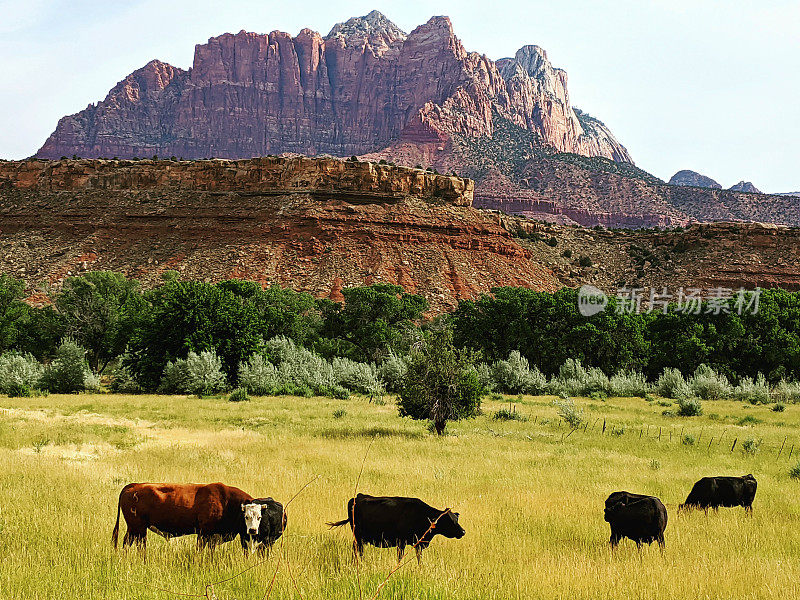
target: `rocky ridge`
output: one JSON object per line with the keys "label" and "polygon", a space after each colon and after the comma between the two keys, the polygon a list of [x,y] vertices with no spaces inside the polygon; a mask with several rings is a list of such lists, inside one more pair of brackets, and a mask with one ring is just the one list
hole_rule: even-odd
{"label": "rocky ridge", "polygon": [[630,162],[629,154],[600,123],[580,117],[570,104],[565,71],[553,68],[542,48],[525,46],[513,57],[495,62],[476,52],[468,52],[457,38],[448,17],[434,17],[407,35],[378,11],[335,25],[326,37],[305,28],[295,37],[283,32],[222,34],[196,46],[192,69],[185,70],[154,60],[124,79],[112,89],[104,100],[62,120],[36,156],[53,159],[66,156],[131,158],[157,156],[246,158],[287,152],[347,156],[375,151],[397,142],[443,145],[455,134],[470,137],[493,136],[496,114],[535,134],[543,147]]}

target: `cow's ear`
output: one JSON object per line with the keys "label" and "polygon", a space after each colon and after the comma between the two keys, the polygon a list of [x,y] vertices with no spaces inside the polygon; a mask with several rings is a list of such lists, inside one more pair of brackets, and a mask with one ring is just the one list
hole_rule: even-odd
{"label": "cow's ear", "polygon": [[243,512],[247,511],[246,510],[246,505],[244,502],[241,506],[242,513]]}

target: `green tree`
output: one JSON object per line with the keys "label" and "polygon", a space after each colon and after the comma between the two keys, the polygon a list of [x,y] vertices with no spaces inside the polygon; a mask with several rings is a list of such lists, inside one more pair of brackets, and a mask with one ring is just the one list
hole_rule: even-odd
{"label": "green tree", "polygon": [[94,371],[102,372],[110,361],[123,353],[133,327],[144,304],[139,288],[139,281],[129,280],[123,274],[107,271],[94,271],[81,276],[67,278],[55,299],[55,305],[58,311],[62,315],[66,334],[87,350],[87,360]]}
{"label": "green tree", "polygon": [[415,327],[428,307],[427,301],[420,295],[405,293],[401,286],[389,284],[376,284],[369,286],[346,288],[342,291],[345,300],[344,305],[327,301],[320,302],[324,322],[323,333],[340,347],[338,352],[360,362],[376,361],[388,355],[391,350],[401,349],[409,330]]}
{"label": "green tree", "polygon": [[473,417],[479,412],[481,399],[484,392],[473,364],[473,353],[464,349],[458,349],[453,346],[452,331],[447,327],[432,332],[419,346],[412,349],[409,363],[398,403],[399,415],[421,420],[430,419],[438,435],[443,434],[447,421]]}
{"label": "green tree", "polygon": [[0,351],[18,347],[18,342],[24,335],[24,331],[30,322],[30,307],[22,300],[25,296],[25,281],[3,274],[0,278]]}
{"label": "green tree", "polygon": [[145,294],[146,305],[130,338],[129,349],[125,356],[125,365],[145,389],[156,389],[167,362],[186,358],[190,352],[214,351],[222,361],[222,367],[230,381],[235,381],[239,363],[245,361],[261,347],[263,341],[260,328],[260,319],[254,308],[241,297],[228,289],[201,282],[171,280]]}

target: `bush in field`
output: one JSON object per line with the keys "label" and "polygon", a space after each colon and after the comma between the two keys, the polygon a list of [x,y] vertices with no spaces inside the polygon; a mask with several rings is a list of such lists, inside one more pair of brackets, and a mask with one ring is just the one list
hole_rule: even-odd
{"label": "bush in field", "polygon": [[781,402],[776,402],[774,406],[770,409],[774,412],[781,412],[785,411],[786,405]]}
{"label": "bush in field", "polygon": [[748,438],[742,442],[742,451],[747,454],[754,455],[760,450],[761,440],[757,440],[754,438]]}
{"label": "bush in field", "polygon": [[652,386],[648,383],[644,374],[632,371],[621,371],[610,378],[609,382],[610,392],[610,396],[623,397],[640,397],[644,398],[650,390]]}
{"label": "bush in field", "polygon": [[232,402],[236,402],[249,401],[250,399],[247,392],[246,388],[238,388],[233,390],[229,396],[228,401]]}
{"label": "bush in field", "polygon": [[594,392],[602,392],[608,395],[610,391],[610,383],[609,379],[602,370],[596,367],[586,369],[578,359],[567,359],[560,369],[558,376],[552,379],[548,387],[551,394],[558,395],[564,393],[571,396],[589,396]]}
{"label": "bush in field", "polygon": [[487,393],[495,391],[495,384],[491,366],[486,363],[480,363],[474,367],[476,375],[482,387]]}
{"label": "bush in field", "polygon": [[469,351],[455,348],[452,341],[452,332],[449,328],[431,332],[429,337],[417,346],[413,348],[404,387],[401,391],[398,406],[400,416],[408,416],[414,419],[430,419],[437,434],[442,435],[448,420],[473,417],[479,412],[481,397],[484,391],[472,362],[472,355]]}
{"label": "bush in field", "polygon": [[0,392],[4,393],[11,397],[18,396],[30,396],[32,392],[38,385],[43,372],[43,366],[31,355],[10,352],[0,356]]}
{"label": "bush in field", "polygon": [[683,397],[687,397],[691,395],[691,390],[680,370],[673,368],[665,368],[659,377],[655,385],[655,389],[659,396],[675,399]]}
{"label": "bush in field", "polygon": [[713,368],[702,363],[696,370],[689,382],[693,395],[705,400],[724,399],[730,397],[732,393],[732,387],[725,376],[716,372]]}
{"label": "bush in field", "polygon": [[204,351],[198,354],[194,352],[190,352],[186,359],[190,392],[195,394],[202,395],[212,394],[224,391],[227,387],[227,382],[226,377],[222,369],[222,361],[213,350],[209,351]]}
{"label": "bush in field", "polygon": [[285,337],[276,337],[266,343],[267,354],[271,361],[277,366],[279,383],[283,386],[282,393],[297,395],[311,395],[315,393],[329,395],[326,391],[334,389],[337,385],[332,365],[323,358],[304,348],[296,345],[293,341]]}
{"label": "bush in field", "polygon": [[575,406],[574,401],[570,398],[553,401],[553,404],[556,408],[559,415],[571,429],[576,430],[584,424],[583,412]]}
{"label": "bush in field", "polygon": [[240,387],[257,396],[265,396],[277,394],[281,384],[277,368],[261,354],[254,354],[245,362],[241,363],[239,368],[238,383]]}
{"label": "bush in field", "polygon": [[164,369],[158,389],[158,393],[167,394],[192,393],[188,390],[190,386],[189,381],[188,366],[185,359],[179,359],[175,361],[169,361],[166,365]]}
{"label": "bush in field", "polygon": [[528,420],[528,418],[521,414],[517,412],[514,407],[514,410],[505,409],[501,409],[494,413],[493,418],[494,420],[505,421],[517,421],[524,422]]}
{"label": "bush in field", "polygon": [[53,393],[72,393],[84,390],[95,386],[98,382],[89,369],[86,357],[86,351],[71,339],[64,339],[56,350],[54,359],[45,369],[41,378],[41,386]]}
{"label": "bush in field", "polygon": [[800,402],[800,382],[789,382],[782,378],[779,383],[772,389],[772,398],[777,402],[788,404]]}
{"label": "bush in field", "polygon": [[378,376],[377,369],[374,364],[356,362],[346,358],[334,358],[332,362],[332,366],[336,384],[355,392],[370,395],[381,395],[385,392],[383,386]]}
{"label": "bush in field", "polygon": [[110,385],[110,389],[113,393],[128,394],[134,394],[143,392],[142,388],[133,376],[129,369],[122,364],[116,370]]}
{"label": "bush in field", "polygon": [[703,414],[702,404],[698,398],[678,398],[677,403],[678,408],[677,413],[680,416],[699,416]]}
{"label": "bush in field", "polygon": [[493,388],[505,393],[514,394],[525,393],[535,395],[543,393],[547,386],[547,381],[544,375],[535,367],[531,369],[527,359],[516,350],[511,352],[508,359],[495,362],[491,368],[491,378],[494,384]]}
{"label": "bush in field", "polygon": [[733,398],[742,401],[746,401],[752,404],[766,404],[771,401],[770,388],[763,374],[759,373],[755,380],[745,376],[733,390]]}
{"label": "bush in field", "polygon": [[800,480],[800,460],[799,462],[794,465],[794,466],[790,468],[789,472],[789,476],[793,479],[798,480]]}
{"label": "bush in field", "polygon": [[402,387],[408,368],[408,357],[400,356],[391,351],[378,367],[378,375],[387,390],[394,393],[399,392]]}

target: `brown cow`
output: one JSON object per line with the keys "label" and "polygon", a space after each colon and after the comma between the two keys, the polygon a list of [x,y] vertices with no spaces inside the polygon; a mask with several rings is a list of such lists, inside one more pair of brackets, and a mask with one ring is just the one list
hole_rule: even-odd
{"label": "brown cow", "polygon": [[116,549],[118,540],[120,511],[124,517],[128,528],[122,544],[123,548],[135,544],[143,550],[146,546],[146,536],[149,529],[167,538],[197,534],[198,549],[202,551],[207,546],[213,551],[216,544],[230,541],[239,535],[246,553],[250,536],[258,533],[260,522],[249,522],[260,519],[261,510],[248,514],[244,507],[253,501],[253,497],[237,488],[218,483],[204,485],[188,484],[133,483],[125,486],[119,496],[117,520],[112,533],[112,543]]}

